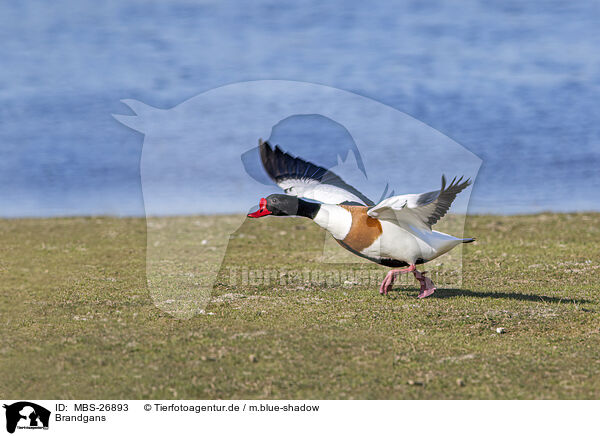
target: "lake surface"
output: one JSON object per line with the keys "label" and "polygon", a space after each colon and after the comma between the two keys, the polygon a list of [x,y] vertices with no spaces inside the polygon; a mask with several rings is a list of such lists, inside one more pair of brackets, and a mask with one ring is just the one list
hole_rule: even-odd
{"label": "lake surface", "polygon": [[[6,1],[0,5],[0,217],[107,214],[114,215],[142,215],[144,211],[140,170],[143,135],[119,123],[110,114],[132,114],[120,99],[135,99],[165,110],[203,92],[230,83],[263,79],[286,79],[328,85],[374,99],[407,114],[442,133],[481,158],[482,164],[470,197],[469,212],[510,214],[544,211],[600,210],[600,2],[461,1],[459,8],[456,2],[379,2],[375,5],[352,0],[275,2],[175,1],[164,2],[59,0],[50,3]],[[282,147],[294,152],[295,140],[320,142],[322,131],[308,129],[277,138]],[[155,207],[163,213],[198,213],[195,203],[173,205],[168,195]],[[246,212],[250,198],[216,206],[216,210]],[[424,189],[435,188],[440,182],[437,173]],[[179,153],[182,167],[191,154]]]}

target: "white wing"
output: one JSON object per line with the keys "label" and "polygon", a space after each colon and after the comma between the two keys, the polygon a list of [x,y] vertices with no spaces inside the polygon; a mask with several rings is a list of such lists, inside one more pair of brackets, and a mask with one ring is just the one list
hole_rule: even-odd
{"label": "white wing", "polygon": [[359,191],[345,182],[333,172],[304,160],[284,152],[277,146],[273,149],[269,143],[259,140],[260,152],[262,164],[270,178],[288,194],[306,198],[329,204],[353,203],[371,206],[375,204]]}
{"label": "white wing", "polygon": [[469,179],[461,183],[463,178],[458,179],[454,178],[450,184],[446,188],[446,181],[444,176],[442,176],[442,186],[440,190],[419,194],[410,194],[391,197],[382,201],[368,210],[368,215],[374,218],[396,222],[403,222],[412,225],[429,228],[446,214],[457,194],[471,184]]}

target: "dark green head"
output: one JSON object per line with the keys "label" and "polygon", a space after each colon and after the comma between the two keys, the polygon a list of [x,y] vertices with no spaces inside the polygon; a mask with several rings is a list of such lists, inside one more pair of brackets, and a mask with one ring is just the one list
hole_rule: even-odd
{"label": "dark green head", "polygon": [[319,203],[314,203],[303,200],[295,196],[280,194],[273,194],[265,198],[261,198],[258,211],[248,214],[249,217],[257,218],[269,215],[278,216],[303,216],[313,219],[320,207]]}

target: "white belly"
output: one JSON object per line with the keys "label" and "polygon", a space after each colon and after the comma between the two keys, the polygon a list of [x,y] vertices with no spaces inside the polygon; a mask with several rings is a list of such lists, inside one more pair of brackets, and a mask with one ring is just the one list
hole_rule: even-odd
{"label": "white belly", "polygon": [[[422,228],[404,227],[390,221],[380,220],[382,228],[382,234],[368,247],[359,252],[372,259],[393,259],[405,262],[409,264],[415,264],[418,260],[429,261],[447,252],[463,241],[462,240],[443,233]],[[334,238],[342,242],[352,227],[352,216],[349,211],[337,205],[323,204],[314,219],[317,224],[331,233]]]}
{"label": "white belly", "polygon": [[369,247],[363,250],[363,254],[371,257],[388,258],[404,261],[409,264],[414,264],[420,259],[427,261],[431,260],[447,252],[463,241],[450,235],[435,231],[431,231],[427,229],[403,228],[391,222],[382,220],[382,235]]}

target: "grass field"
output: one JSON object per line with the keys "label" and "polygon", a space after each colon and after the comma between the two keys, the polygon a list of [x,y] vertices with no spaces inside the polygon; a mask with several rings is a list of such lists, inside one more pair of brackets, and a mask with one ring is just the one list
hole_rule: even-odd
{"label": "grass field", "polygon": [[[204,313],[184,320],[156,307],[174,300],[156,300],[146,285],[146,223],[143,219],[83,218],[0,220],[0,305],[2,333],[0,345],[0,396],[4,398],[119,399],[166,398],[197,399],[259,398],[364,399],[600,399],[600,214],[585,213],[505,217],[469,216],[464,235],[477,237],[477,243],[464,245],[463,285],[439,289],[433,297],[419,302],[415,281],[405,281],[388,297],[379,296],[376,283],[340,279],[339,283],[304,282],[299,276],[286,281],[231,281],[230,268],[295,272],[306,268],[358,273],[381,280],[387,269],[370,263],[330,264],[317,261],[323,254],[324,233],[307,219],[265,219],[247,221],[232,238],[215,287],[207,299]],[[231,217],[193,217],[154,219],[153,226],[168,226],[175,234],[162,243],[175,256],[207,263],[218,242],[206,237],[201,244],[194,243],[195,228],[217,235]],[[173,292],[183,291],[177,280],[169,282]],[[162,246],[154,238],[149,247]]]}

